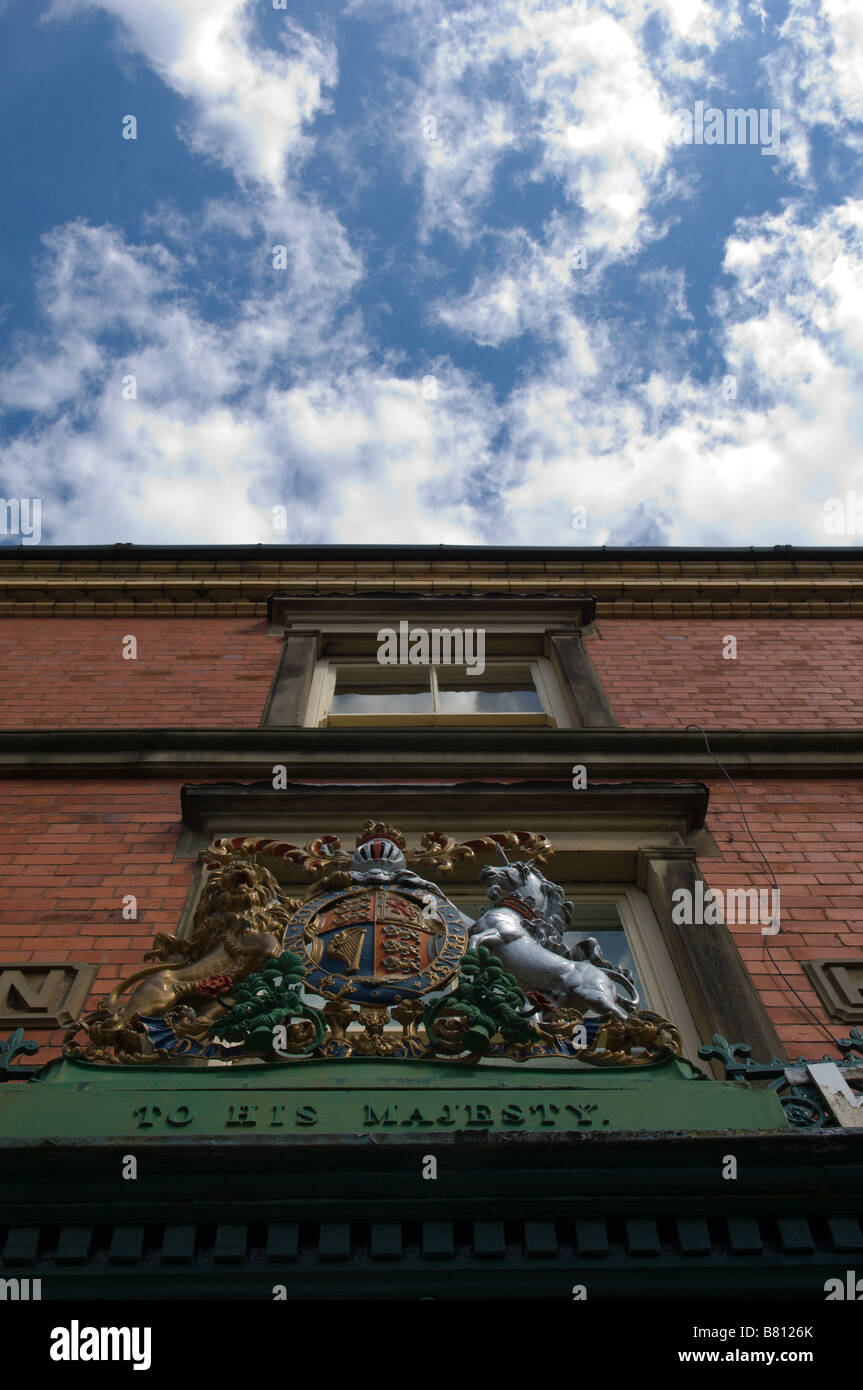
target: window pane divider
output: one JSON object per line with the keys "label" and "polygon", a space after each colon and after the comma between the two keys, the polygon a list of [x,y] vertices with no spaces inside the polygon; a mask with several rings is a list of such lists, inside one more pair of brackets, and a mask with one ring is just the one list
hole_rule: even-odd
{"label": "window pane divider", "polygon": [[429,667],[430,682],[433,704],[433,713],[436,714],[440,713],[440,705],[437,672],[434,666]]}

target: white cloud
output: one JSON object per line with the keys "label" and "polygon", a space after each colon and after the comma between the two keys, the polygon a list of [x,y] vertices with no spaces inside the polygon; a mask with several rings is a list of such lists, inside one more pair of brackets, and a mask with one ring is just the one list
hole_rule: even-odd
{"label": "white cloud", "polygon": [[[137,541],[243,541],[388,540],[454,542],[474,539],[484,525],[475,505],[492,471],[490,440],[497,422],[490,392],[444,362],[436,368],[436,399],[424,399],[422,378],[404,380],[386,363],[373,367],[356,321],[339,333],[324,317],[312,328],[321,292],[315,276],[302,292],[303,262],[285,295],[295,314],[286,316],[272,285],[251,291],[227,321],[209,322],[176,289],[178,258],[160,247],[130,246],[116,229],[74,223],[48,236],[42,264],[43,331],[14,344],[15,361],[0,377],[0,400],[10,407],[41,412],[5,451],[3,473],[7,494],[42,497],[44,539],[75,544],[111,537]],[[289,511],[288,531],[274,530],[272,508],[283,504]],[[124,399],[124,377],[136,376],[137,398]],[[292,330],[295,319],[308,330],[300,343]],[[349,265],[341,290],[349,290],[354,272]]]}
{"label": "white cloud", "polygon": [[[704,73],[710,52],[740,25],[738,6],[695,0],[645,0],[581,9],[551,0],[491,0],[445,16],[434,3],[395,2],[354,7],[373,12],[387,28],[388,43],[415,58],[421,75],[413,92],[406,88],[395,108],[403,114],[396,132],[407,170],[422,181],[419,239],[428,243],[434,233],[447,232],[463,246],[482,244],[481,266],[467,292],[442,296],[430,307],[430,317],[486,347],[497,347],[529,331],[551,341],[561,335],[568,353],[573,341],[573,316],[596,289],[606,266],[631,256],[664,233],[678,209],[683,188],[676,167],[671,114],[696,76]],[[522,229],[519,199],[530,200],[533,183],[551,184],[563,198],[538,235]],[[681,286],[669,284],[670,297],[682,315],[688,314]],[[666,22],[647,42],[643,25],[659,16]],[[583,345],[579,358],[585,365],[591,352]],[[435,139],[422,138],[433,120]]]}
{"label": "white cloud", "polygon": [[802,338],[829,338],[831,352],[839,360],[863,357],[863,281],[860,264],[863,257],[863,201],[850,199],[837,207],[824,211],[817,221],[801,224],[790,207],[780,216],[738,222],[738,233],[727,242],[724,266],[734,273],[739,293],[749,306],[753,301],[764,308],[781,304],[792,317],[794,330]]}
{"label": "white cloud", "polygon": [[561,333],[571,337],[576,325],[570,307],[596,281],[592,271],[592,254],[584,244],[574,242],[566,219],[555,214],[546,224],[543,242],[537,242],[521,229],[500,234],[495,240],[496,257],[491,270],[479,274],[469,292],[460,298],[439,298],[432,308],[437,319],[458,333],[468,335],[481,345],[496,347],[528,330],[550,339]]}
{"label": "white cloud", "polygon": [[194,117],[183,133],[191,148],[228,166],[241,183],[260,181],[280,189],[291,160],[301,160],[307,149],[303,128],[320,112],[328,109],[324,89],[337,81],[335,46],[304,31],[287,13],[278,15],[282,52],[255,42],[253,33],[254,5],[248,0],[56,0],[47,17],[63,19],[86,10],[103,10],[119,20],[128,45],[144,57],[166,84],[192,104]]}
{"label": "white cloud", "polygon": [[806,223],[793,211],[740,223],[727,248],[725,267],[735,278],[734,291],[717,300],[725,359],[724,374],[736,377],[737,399],[724,399],[721,376],[705,386],[690,380],[681,357],[681,375],[652,373],[643,390],[620,392],[613,383],[627,364],[599,352],[594,377],[579,375],[565,359],[543,369],[516,391],[511,402],[511,448],[520,461],[523,480],[505,499],[523,542],[565,538],[573,505],[586,506],[591,530],[569,538],[598,544],[639,540],[625,518],[637,517],[643,532],[669,545],[787,542],[831,543],[823,528],[823,503],[849,489],[863,493],[863,331],[863,201],[850,201]]}
{"label": "white cloud", "polygon": [[860,124],[863,120],[863,10],[857,0],[791,0],[779,34],[779,41],[763,63],[771,85],[773,103],[781,107],[783,124],[781,156],[802,180],[810,175],[812,130],[820,124],[848,143],[855,155],[860,149]]}
{"label": "white cloud", "polygon": [[[579,215],[579,239],[614,256],[629,253],[655,231],[647,214],[648,201],[663,188],[672,133],[671,114],[679,85],[704,72],[708,53],[740,24],[737,3],[709,5],[703,0],[646,0],[582,9],[554,0],[490,0],[445,15],[433,0],[369,0],[352,8],[377,15],[387,27],[387,44],[416,60],[422,76],[412,93],[407,86],[399,93],[400,125],[395,128],[408,172],[421,178],[423,193],[420,234],[424,240],[443,229],[465,245],[478,233],[507,155],[517,153],[521,164],[509,175],[522,187],[531,179],[555,179]],[[667,23],[649,55],[642,31],[644,24],[659,14]],[[429,117],[436,123],[436,139],[426,138]]]}
{"label": "white cloud", "polygon": [[[704,385],[688,375],[685,351],[633,384],[633,363],[609,326],[557,311],[548,353],[531,363],[504,405],[496,406],[490,388],[442,359],[435,367],[436,399],[424,399],[422,378],[405,379],[385,357],[374,361],[358,320],[327,337],[325,315],[294,356],[272,289],[253,288],[228,322],[211,323],[177,292],[178,254],[128,244],[117,230],[72,224],[48,238],[44,266],[44,334],[17,343],[15,360],[0,380],[0,397],[13,407],[37,406],[43,415],[5,451],[3,484],[11,495],[42,496],[45,538],[77,543],[105,538],[145,541],[401,541],[549,543],[754,543],[779,540],[824,543],[823,502],[863,486],[863,332],[863,201],[850,201],[809,221],[793,210],[738,223],[724,260],[734,288],[717,300],[716,334],[726,356],[720,372],[737,378],[737,399],[723,399],[721,375]],[[572,506],[588,507],[588,534],[570,531]],[[138,399],[124,401],[121,386],[127,371],[138,377]],[[288,532],[273,531],[272,507],[288,507]],[[309,312],[298,284],[291,289],[299,319]],[[346,267],[342,293],[349,293],[355,268]]]}

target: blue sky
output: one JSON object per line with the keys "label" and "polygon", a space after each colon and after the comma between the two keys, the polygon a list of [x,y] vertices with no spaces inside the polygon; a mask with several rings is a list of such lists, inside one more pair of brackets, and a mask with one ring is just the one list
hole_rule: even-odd
{"label": "blue sky", "polygon": [[[357,0],[348,4],[239,0],[0,0],[3,237],[0,246],[0,481],[3,499],[40,497],[42,542],[419,542],[523,544],[858,544],[863,531],[861,364],[863,353],[863,7],[858,0],[495,0],[458,7],[429,0]],[[731,144],[680,143],[681,111],[763,111],[766,126]],[[854,492],[857,524],[825,528],[825,502]],[[136,139],[123,139],[125,117],[135,116]]]}

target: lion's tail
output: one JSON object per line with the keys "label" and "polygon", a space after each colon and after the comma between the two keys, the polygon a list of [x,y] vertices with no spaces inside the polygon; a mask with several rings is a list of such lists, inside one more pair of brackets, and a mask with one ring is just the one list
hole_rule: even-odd
{"label": "lion's tail", "polygon": [[116,985],[107,998],[106,1003],[111,1006],[116,1006],[120,993],[138,981],[165,969],[165,962],[142,969]]}

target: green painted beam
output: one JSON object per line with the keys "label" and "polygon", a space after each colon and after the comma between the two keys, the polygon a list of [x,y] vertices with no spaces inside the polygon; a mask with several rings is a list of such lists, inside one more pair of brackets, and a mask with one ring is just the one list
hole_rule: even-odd
{"label": "green painted beam", "polygon": [[114,1066],[68,1061],[52,1064],[34,1081],[4,1086],[0,1092],[0,1138],[130,1138],[163,1136],[314,1135],[490,1133],[563,1133],[784,1130],[789,1126],[775,1092],[705,1078],[685,1061],[671,1058],[642,1067],[603,1069],[568,1063],[466,1066],[431,1062],[409,1063],[372,1059],[239,1067],[168,1066],[160,1068]]}

